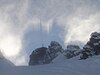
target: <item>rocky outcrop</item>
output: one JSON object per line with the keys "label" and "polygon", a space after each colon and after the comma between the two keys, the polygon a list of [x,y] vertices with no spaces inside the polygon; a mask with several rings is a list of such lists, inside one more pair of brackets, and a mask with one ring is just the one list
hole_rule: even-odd
{"label": "rocky outcrop", "polygon": [[38,48],[34,50],[30,56],[29,66],[30,65],[42,64],[46,61],[44,60],[45,58],[45,57],[47,49],[46,47],[40,47],[42,48]]}
{"label": "rocky outcrop", "polygon": [[66,51],[65,49],[65,54],[64,54],[66,57],[68,59],[73,57],[79,55],[81,50],[79,46],[77,45],[68,45]]}
{"label": "rocky outcrop", "polygon": [[49,48],[44,47],[38,48],[34,50],[30,56],[29,66],[30,65],[36,65],[43,64],[47,64],[51,62],[52,62],[53,59],[59,55],[59,53],[62,53],[63,52],[63,48],[62,47],[58,42],[54,41],[52,41],[48,47]]}
{"label": "rocky outcrop", "polygon": [[58,57],[59,53],[62,53],[64,51],[62,47],[58,42],[54,41],[52,41],[48,47],[49,54],[51,58],[52,59],[54,59],[57,55]]}
{"label": "rocky outcrop", "polygon": [[93,34],[92,32],[90,39],[87,43],[83,48],[83,49],[82,53],[80,57],[81,59],[85,59],[91,56],[96,55],[100,55],[100,33],[96,32],[94,32]]}

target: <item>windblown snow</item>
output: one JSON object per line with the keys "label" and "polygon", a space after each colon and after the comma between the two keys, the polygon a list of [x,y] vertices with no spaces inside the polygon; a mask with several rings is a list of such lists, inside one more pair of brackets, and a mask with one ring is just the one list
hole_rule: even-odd
{"label": "windblown snow", "polygon": [[67,58],[63,55],[65,54],[62,54],[60,55],[56,58],[53,60],[51,64],[44,65],[32,66],[16,66],[10,65],[12,64],[7,61],[9,60],[0,59],[0,75],[100,75],[100,55],[91,57],[85,60],[79,60],[79,57],[77,56],[70,59],[65,59]]}

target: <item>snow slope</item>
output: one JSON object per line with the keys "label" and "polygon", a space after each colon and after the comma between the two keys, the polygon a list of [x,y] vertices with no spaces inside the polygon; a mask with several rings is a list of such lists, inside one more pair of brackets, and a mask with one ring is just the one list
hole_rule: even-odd
{"label": "snow slope", "polygon": [[[3,70],[5,71],[0,72],[0,75],[100,75],[100,56],[95,56],[90,58],[86,60],[77,60],[80,58],[76,57],[75,57],[71,59],[66,59],[62,53],[61,55],[59,55],[56,59],[55,58],[51,64],[44,65],[32,66],[15,66],[11,67],[10,65],[9,69]],[[2,67],[1,66],[1,65],[0,65],[0,69],[0,71]],[[5,67],[4,64],[3,66]],[[0,64],[2,63],[2,62],[0,63]]]}
{"label": "snow slope", "polygon": [[14,67],[14,64],[12,63],[8,60],[4,58],[0,58],[0,75],[6,75],[4,73],[8,71],[10,68]]}

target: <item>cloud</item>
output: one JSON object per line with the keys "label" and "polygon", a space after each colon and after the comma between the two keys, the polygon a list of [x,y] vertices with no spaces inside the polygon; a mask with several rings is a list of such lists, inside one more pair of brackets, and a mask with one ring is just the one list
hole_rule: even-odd
{"label": "cloud", "polygon": [[[14,2],[13,1],[9,3],[10,2],[4,1],[0,1],[2,2],[2,6],[0,8],[0,48],[2,51],[5,57],[7,58],[17,65],[19,65],[18,63],[20,60],[20,66],[21,64],[23,65],[27,63],[25,63],[26,61],[25,57],[28,56],[25,54],[25,50],[24,52],[21,51],[23,51],[22,46],[22,34],[26,26],[22,25],[24,24],[22,19],[21,18],[19,14],[19,10],[20,11],[18,7],[19,7],[20,4],[18,4]],[[22,52],[23,54],[21,55]],[[20,55],[20,59],[19,57]],[[24,61],[21,61],[22,60]]]}
{"label": "cloud", "polygon": [[[78,15],[75,15],[71,17],[69,19],[71,18],[71,21],[68,21],[69,26],[70,26],[67,34],[66,35],[65,39],[65,43],[67,43],[71,41],[76,41],[74,40],[80,41],[84,43],[86,43],[88,41],[89,37],[89,35],[93,32],[97,31],[98,33],[100,30],[100,22],[99,21],[100,17],[100,13],[96,13],[94,14],[90,14],[87,18],[87,16],[83,14],[81,17],[78,17],[79,13]],[[86,16],[86,18],[83,18],[83,16]]]}

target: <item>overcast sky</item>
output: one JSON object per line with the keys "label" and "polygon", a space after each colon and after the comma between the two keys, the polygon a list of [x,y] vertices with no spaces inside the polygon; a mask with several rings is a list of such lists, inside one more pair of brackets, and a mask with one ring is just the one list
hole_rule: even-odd
{"label": "overcast sky", "polygon": [[[36,48],[41,47],[41,44],[44,43],[44,46],[48,46],[50,42],[50,41],[54,40],[59,42],[60,43],[66,48],[66,45],[70,43],[72,44],[73,43],[80,45],[80,46],[85,44],[88,40],[90,36],[91,33],[95,31],[100,31],[100,0],[0,0],[0,48],[6,58],[10,59],[11,61],[17,65],[27,65],[29,60],[29,54]],[[41,21],[41,27],[40,24],[40,19]]]}

